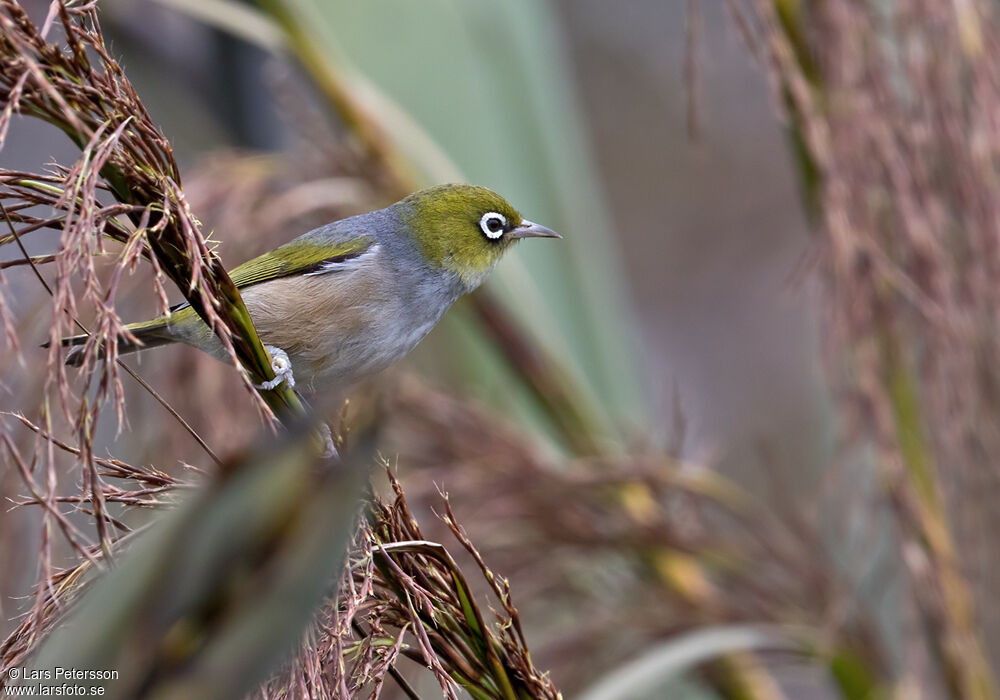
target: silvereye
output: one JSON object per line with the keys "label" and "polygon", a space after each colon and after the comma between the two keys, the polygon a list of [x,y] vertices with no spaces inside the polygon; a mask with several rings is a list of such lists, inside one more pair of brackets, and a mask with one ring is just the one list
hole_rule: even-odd
{"label": "silvereye", "polygon": [[[525,219],[502,197],[483,187],[453,184],[433,187],[415,193],[386,208],[334,222],[311,231],[230,271],[231,277],[240,292],[261,339],[271,353],[278,379],[263,388],[271,388],[283,379],[304,383],[311,391],[346,386],[399,360],[418,344],[459,297],[478,288],[506,251],[518,240],[531,237],[560,238],[554,231]],[[220,342],[188,304],[180,304],[166,316],[126,327],[140,342],[119,339],[120,354],[176,342],[190,344],[220,359],[227,358]],[[67,356],[67,364],[80,364],[83,354],[78,347]],[[82,345],[86,335],[63,340],[64,345]]]}

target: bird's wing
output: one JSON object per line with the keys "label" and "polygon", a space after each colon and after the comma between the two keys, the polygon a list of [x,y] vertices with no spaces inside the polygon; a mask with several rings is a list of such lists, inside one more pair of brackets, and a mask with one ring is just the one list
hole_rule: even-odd
{"label": "bird's wing", "polygon": [[245,262],[230,272],[231,279],[237,287],[241,288],[282,277],[301,274],[334,272],[341,265],[359,257],[373,247],[374,239],[370,236],[364,235],[346,239],[319,241],[314,238],[302,238],[294,240],[270,252]]}
{"label": "bird's wing", "polygon": [[[316,235],[321,229],[311,232],[289,242],[270,252],[249,260],[229,271],[230,277],[237,288],[243,288],[266,281],[297,274],[322,274],[334,271],[372,249],[375,240],[369,235],[334,237],[328,227],[322,237]],[[171,307],[170,312],[177,312],[189,306],[186,300]]]}

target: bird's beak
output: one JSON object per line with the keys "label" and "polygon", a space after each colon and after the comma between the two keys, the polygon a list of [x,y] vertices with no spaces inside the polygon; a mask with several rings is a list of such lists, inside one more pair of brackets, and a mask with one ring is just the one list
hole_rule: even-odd
{"label": "bird's beak", "polygon": [[562,239],[561,235],[546,227],[527,220],[522,220],[520,225],[515,228],[510,232],[509,237],[515,239],[528,238],[533,237]]}

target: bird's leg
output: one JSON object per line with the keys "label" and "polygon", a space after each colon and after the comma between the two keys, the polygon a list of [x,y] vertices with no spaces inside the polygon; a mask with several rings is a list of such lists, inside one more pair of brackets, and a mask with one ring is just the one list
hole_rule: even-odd
{"label": "bird's leg", "polygon": [[275,375],[274,379],[254,386],[258,389],[267,390],[272,390],[278,386],[283,382],[287,382],[289,388],[295,388],[295,381],[289,356],[284,350],[275,346],[265,345],[265,348],[271,357],[271,368]]}

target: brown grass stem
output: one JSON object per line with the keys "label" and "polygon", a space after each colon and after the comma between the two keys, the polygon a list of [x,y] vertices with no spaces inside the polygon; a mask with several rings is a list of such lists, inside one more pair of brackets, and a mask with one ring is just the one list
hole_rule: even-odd
{"label": "brown grass stem", "polygon": [[[158,392],[119,358],[116,358],[116,364],[123,369],[172,416],[206,453],[217,466],[222,466],[222,461],[191,425]],[[0,211],[9,229],[11,236],[16,243],[22,255],[24,263],[30,266],[36,278],[49,296],[54,298],[54,293],[37,268],[38,261],[33,257],[29,255],[21,240],[20,234],[14,227],[4,205],[0,201]],[[90,330],[73,314],[71,319],[84,334],[90,335]],[[45,262],[50,262],[56,259],[55,255],[41,256]]]}

